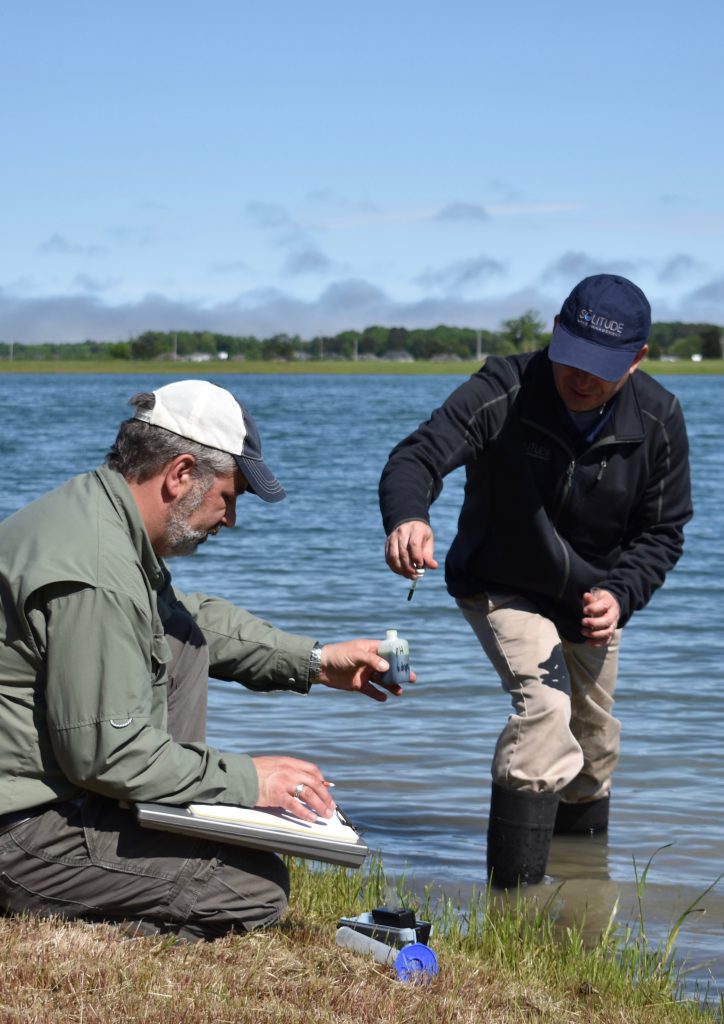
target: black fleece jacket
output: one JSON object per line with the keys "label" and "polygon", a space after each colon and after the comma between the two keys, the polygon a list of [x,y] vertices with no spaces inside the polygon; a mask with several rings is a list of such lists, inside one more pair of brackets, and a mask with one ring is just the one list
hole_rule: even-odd
{"label": "black fleece jacket", "polygon": [[380,480],[380,503],[386,534],[407,520],[429,521],[429,507],[441,492],[444,476],[463,464],[466,468],[465,495],[455,538],[446,559],[446,583],[454,597],[467,597],[489,590],[519,593],[531,599],[569,641],[581,642],[582,594],[596,586],[610,591],[620,601],[622,625],[648,601],[683,552],[683,525],[692,517],[686,428],[677,398],[639,369],[614,398],[611,414],[595,440],[589,444],[575,428],[556,391],[547,350],[523,355],[492,358],[391,453]]}

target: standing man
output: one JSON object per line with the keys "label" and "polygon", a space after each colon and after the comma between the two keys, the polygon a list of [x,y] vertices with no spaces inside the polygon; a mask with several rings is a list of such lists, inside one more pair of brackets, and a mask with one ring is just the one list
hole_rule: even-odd
{"label": "standing man", "polygon": [[393,571],[413,580],[417,567],[437,568],[428,510],[441,491],[444,476],[462,465],[466,468],[465,494],[457,531],[446,560],[446,583],[511,697],[513,710],[497,742],[492,767],[493,784],[488,834],[488,876],[501,887],[542,880],[553,831],[589,834],[607,829],[611,776],[618,759],[620,724],[611,714],[621,631],[635,611],[644,607],[682,554],[683,527],[692,515],[686,429],[678,400],[640,369],[651,324],[650,305],[641,290],[626,278],[605,274],[583,279],[562,305],[548,350],[491,359],[391,453],[379,486],[388,564]]}
{"label": "standing man", "polygon": [[0,906],[7,911],[145,922],[146,931],[167,930],[187,939],[209,938],[273,923],[287,904],[288,876],[282,861],[272,854],[140,828],[127,802],[152,801],[181,805],[191,802],[281,806],[308,820],[331,815],[334,805],[322,772],[315,764],[285,756],[249,756],[217,750],[206,744],[207,675],[262,691],[286,689],[306,694],[314,682],[384,700],[402,689],[370,681],[389,666],[377,655],[378,641],[355,640],[321,646],[312,639],[286,633],[223,600],[198,593],[185,595],[175,588],[163,558],[190,554],[211,535],[235,524],[237,499],[246,492],[273,503],[286,494],[263,460],[258,432],[250,413],[227,391],[208,382],[186,380],[131,399],[136,414],[122,424],[104,466],[74,478],[0,523]]}

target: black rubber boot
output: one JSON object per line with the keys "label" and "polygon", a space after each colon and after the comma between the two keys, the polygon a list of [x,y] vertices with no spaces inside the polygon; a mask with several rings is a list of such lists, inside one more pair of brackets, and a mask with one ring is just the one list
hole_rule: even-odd
{"label": "black rubber boot", "polygon": [[544,875],[559,801],[558,793],[540,793],[503,787],[494,783],[492,787],[490,814],[487,841],[487,870],[491,885],[500,888],[515,888],[520,884],[535,884],[541,881]]}
{"label": "black rubber boot", "polygon": [[554,835],[575,835],[590,836],[607,831],[608,826],[610,797],[608,796],[593,801],[572,804],[560,801],[555,822]]}

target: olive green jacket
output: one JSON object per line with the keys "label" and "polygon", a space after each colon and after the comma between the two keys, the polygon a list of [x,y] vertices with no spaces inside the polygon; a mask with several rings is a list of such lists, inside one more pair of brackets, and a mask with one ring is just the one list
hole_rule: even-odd
{"label": "olive green jacket", "polygon": [[258,779],[250,756],[219,751],[202,743],[176,743],[167,732],[166,667],[170,654],[162,622],[180,602],[202,629],[210,652],[210,675],[258,690],[284,689],[307,693],[311,639],[283,632],[223,600],[200,594],[183,595],[172,586],[169,571],[154,553],[131,492],[120,474],[103,465],[97,471],[77,476],[0,523],[0,813],[29,808],[56,799],[72,798],[82,789],[129,801],[256,803]]}

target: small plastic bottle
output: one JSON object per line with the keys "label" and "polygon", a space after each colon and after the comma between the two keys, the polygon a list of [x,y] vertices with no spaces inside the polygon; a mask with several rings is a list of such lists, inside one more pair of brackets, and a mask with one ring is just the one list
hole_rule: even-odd
{"label": "small plastic bottle", "polygon": [[409,684],[410,670],[409,648],[408,641],[398,636],[396,629],[387,629],[386,637],[379,646],[378,651],[379,655],[389,663],[390,668],[382,677],[382,683]]}

